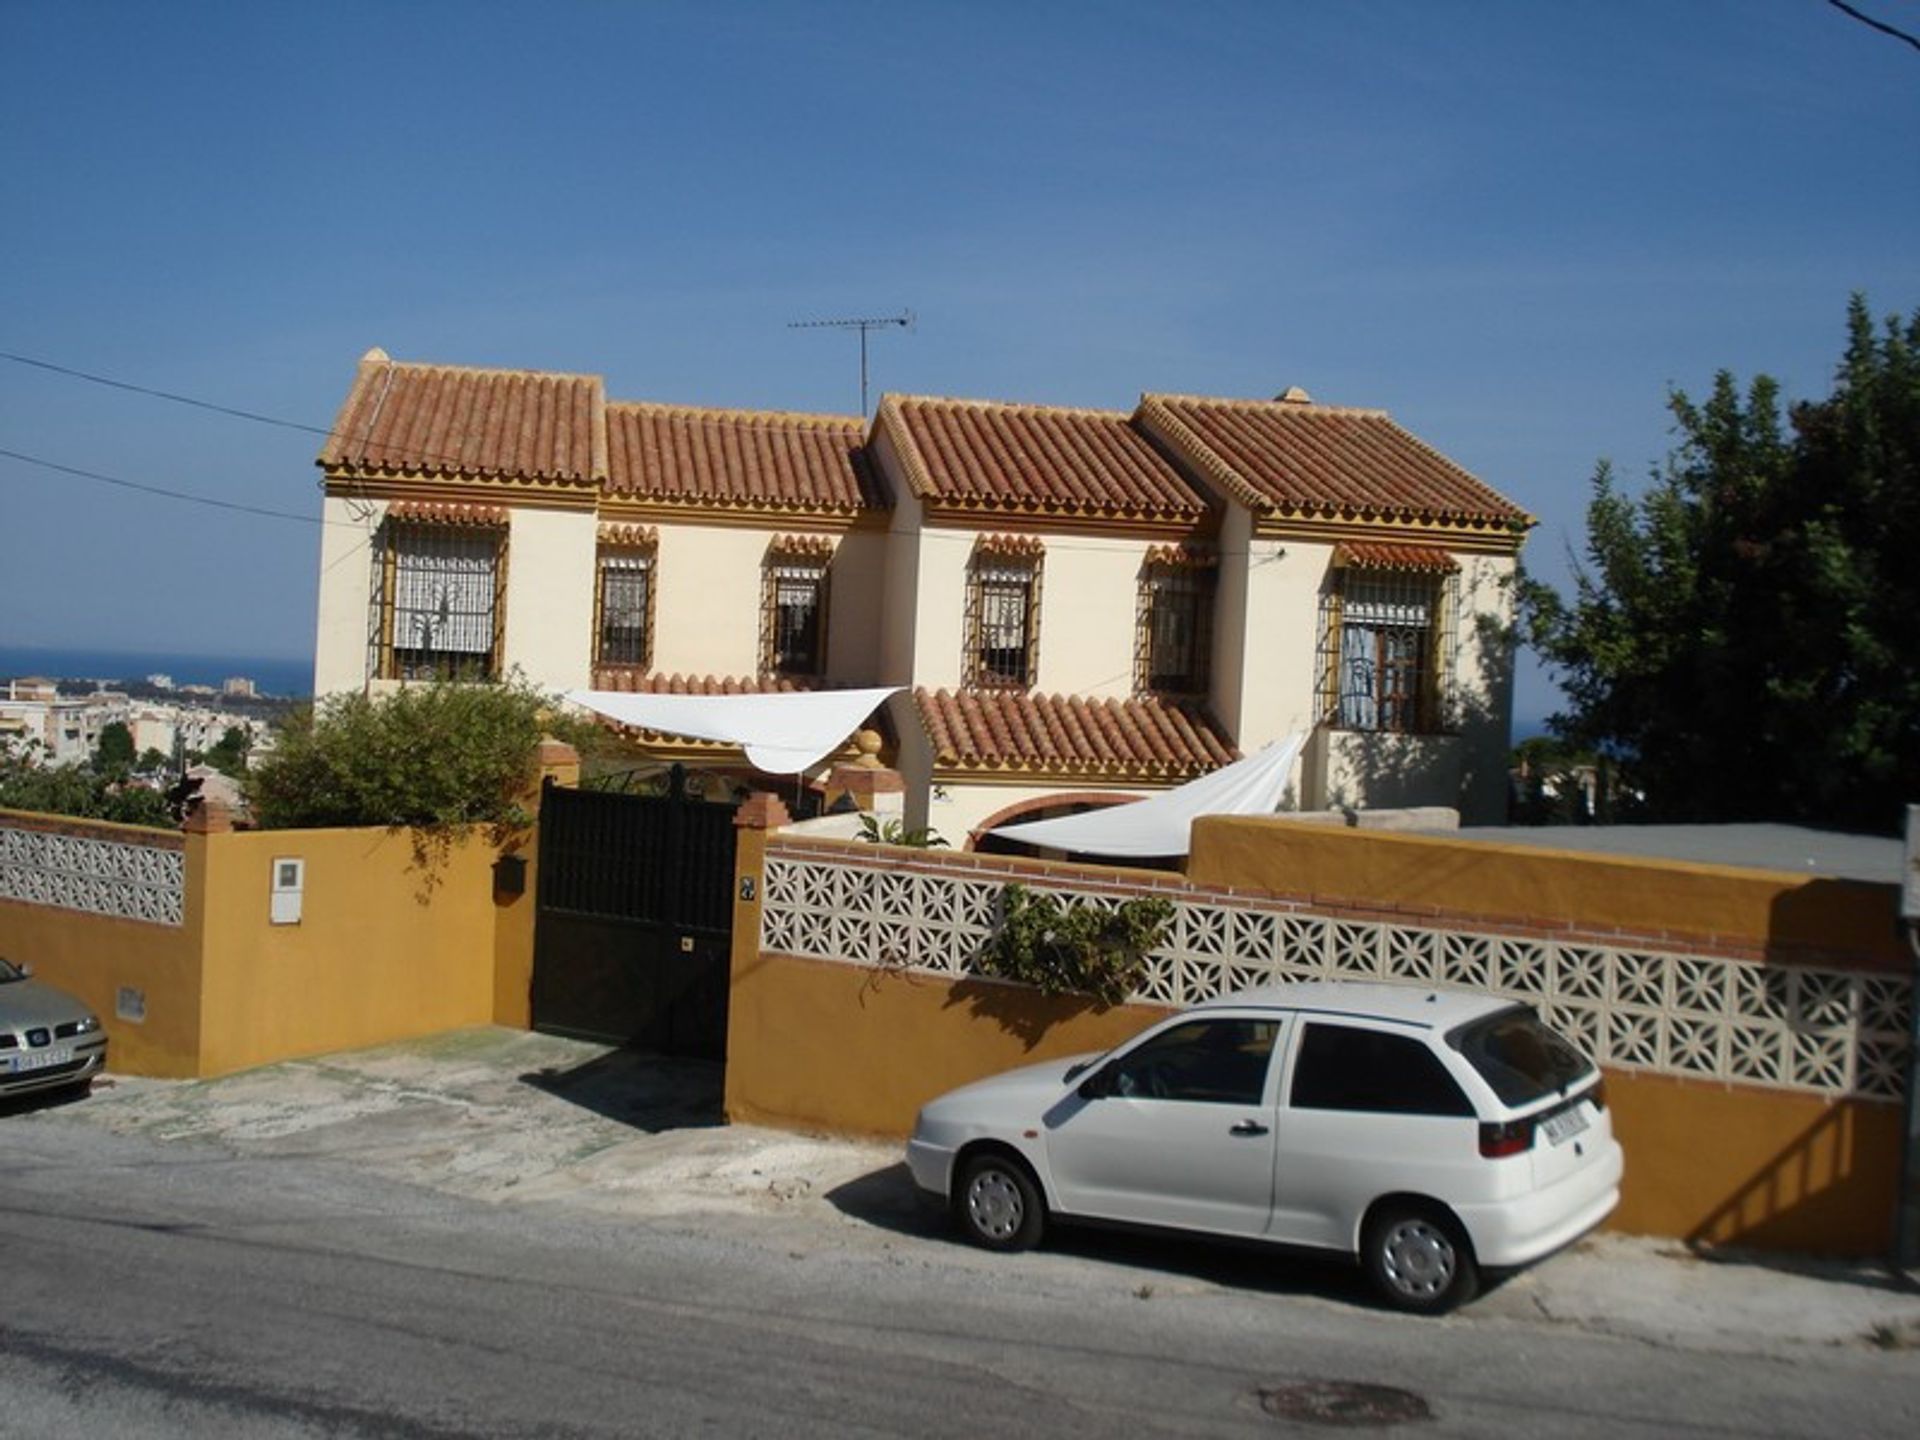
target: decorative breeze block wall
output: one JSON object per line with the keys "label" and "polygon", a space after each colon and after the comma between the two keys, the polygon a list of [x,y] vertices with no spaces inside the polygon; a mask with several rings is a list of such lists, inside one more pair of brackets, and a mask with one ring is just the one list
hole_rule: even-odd
{"label": "decorative breeze block wall", "polygon": [[[1526,1001],[1604,1065],[1843,1096],[1897,1100],[1903,1096],[1912,986],[1905,977],[1773,965],[1729,958],[1346,918],[1280,901],[1265,904],[1200,890],[1083,891],[1045,885],[1071,903],[1111,908],[1136,893],[1172,898],[1176,914],[1166,942],[1153,953],[1135,1000],[1180,1007],[1254,985],[1310,979],[1365,979],[1449,985]],[[892,855],[867,865],[776,854],[767,857],[761,947],[776,953],[957,976],[978,973],[976,959],[995,929],[1005,877],[901,869]]]}

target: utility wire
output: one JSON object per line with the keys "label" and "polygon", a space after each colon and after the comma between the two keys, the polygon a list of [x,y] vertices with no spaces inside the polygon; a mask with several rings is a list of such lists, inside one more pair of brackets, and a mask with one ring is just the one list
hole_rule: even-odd
{"label": "utility wire", "polygon": [[1866,26],[1908,44],[1920,51],[1920,38],[1916,36],[1866,14],[1843,0],[1826,0],[1830,5]]}
{"label": "utility wire", "polygon": [[336,432],[327,429],[245,410],[87,372],[38,359],[9,352],[0,352],[0,357],[18,364],[109,387],[140,394],[256,422],[332,438]]}
{"label": "utility wire", "polygon": [[242,513],[312,525],[340,524],[318,517],[263,508],[143,483],[63,464],[1,447],[0,456],[45,469],[130,490],[185,502]]}

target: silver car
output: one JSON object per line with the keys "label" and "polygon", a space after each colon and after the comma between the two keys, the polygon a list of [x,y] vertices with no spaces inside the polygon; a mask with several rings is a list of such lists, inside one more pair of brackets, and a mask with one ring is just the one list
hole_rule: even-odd
{"label": "silver car", "polygon": [[99,1020],[81,1001],[54,987],[31,978],[30,968],[0,958],[0,1097],[65,1087],[83,1090],[104,1067],[108,1040]]}

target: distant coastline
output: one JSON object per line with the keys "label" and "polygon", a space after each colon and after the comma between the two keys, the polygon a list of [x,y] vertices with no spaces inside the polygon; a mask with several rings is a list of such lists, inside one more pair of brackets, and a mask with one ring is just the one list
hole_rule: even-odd
{"label": "distant coastline", "polygon": [[243,676],[252,679],[260,693],[283,697],[310,696],[314,662],[308,657],[216,656],[154,651],[121,651],[67,647],[0,645],[0,677],[86,678],[113,681],[144,678],[152,674],[168,674],[176,685],[219,685],[229,677]]}

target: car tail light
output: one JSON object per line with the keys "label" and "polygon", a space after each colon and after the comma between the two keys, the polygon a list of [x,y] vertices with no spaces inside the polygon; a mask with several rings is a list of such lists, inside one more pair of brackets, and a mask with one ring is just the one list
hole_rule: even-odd
{"label": "car tail light", "polygon": [[1524,1153],[1532,1147],[1534,1135],[1534,1122],[1531,1118],[1501,1123],[1484,1122],[1479,1125],[1479,1151],[1484,1158],[1503,1158]]}
{"label": "car tail light", "polygon": [[1592,1103],[1597,1110],[1606,1110],[1606,1083],[1603,1077],[1583,1098]]}

